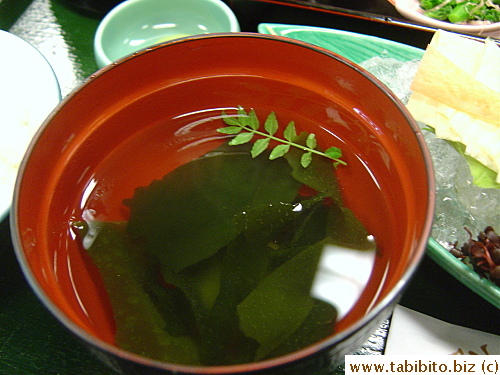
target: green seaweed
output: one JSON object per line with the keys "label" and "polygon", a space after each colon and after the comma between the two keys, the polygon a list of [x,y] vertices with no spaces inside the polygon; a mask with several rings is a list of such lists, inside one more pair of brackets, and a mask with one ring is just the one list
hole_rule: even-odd
{"label": "green seaweed", "polygon": [[277,204],[281,202],[293,202],[300,184],[291,178],[289,168],[282,159],[271,163],[263,158],[251,159],[245,151],[249,148],[244,146],[224,152],[228,145],[222,145],[211,156],[203,157],[183,165],[167,175],[161,180],[152,182],[149,186],[136,189],[133,198],[125,201],[131,212],[127,230],[133,238],[144,238],[149,252],[156,255],[165,267],[177,272],[188,266],[196,263],[213,255],[238,235],[238,228],[233,218],[250,207],[262,204]]}
{"label": "green seaweed", "polygon": [[[95,264],[99,269],[111,303],[117,329],[115,337],[117,345],[132,352],[158,360],[176,363],[199,365],[198,353],[192,339],[188,336],[170,336],[165,329],[167,318],[163,316],[157,308],[144,287],[147,282],[148,264],[147,259],[140,250],[129,238],[126,232],[124,223],[116,223],[92,222],[92,231],[96,233],[88,252]],[[82,238],[88,234],[89,229],[86,223],[76,223],[72,226]]]}
{"label": "green seaweed", "polygon": [[311,311],[315,301],[309,294],[312,283],[322,251],[322,246],[316,245],[307,248],[274,270],[239,304],[237,309],[241,327],[245,334],[257,340],[260,345],[256,354],[256,361],[265,358],[269,353],[280,345],[300,327]]}
{"label": "green seaweed", "polygon": [[[159,180],[136,190],[134,196],[123,203],[131,209],[128,223],[90,223],[95,230],[92,244],[88,251],[101,273],[110,298],[117,326],[116,345],[148,357],[175,363],[211,365],[227,365],[257,361],[294,351],[318,341],[333,333],[336,311],[335,307],[312,297],[310,292],[324,245],[339,244],[362,249],[366,244],[367,232],[351,211],[344,207],[331,161],[313,154],[307,168],[302,165],[303,152],[291,150],[282,158],[269,160],[269,149],[252,158],[252,145],[223,145],[205,156],[183,165]],[[301,189],[305,184],[313,194],[301,195]],[[303,134],[295,138],[298,143],[307,141]],[[83,236],[85,224],[80,224]]]}

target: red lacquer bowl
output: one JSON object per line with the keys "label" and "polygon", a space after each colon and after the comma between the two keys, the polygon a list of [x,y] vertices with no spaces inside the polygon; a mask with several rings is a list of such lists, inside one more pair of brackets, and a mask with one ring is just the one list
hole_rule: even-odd
{"label": "red lacquer bowl", "polygon": [[[208,35],[177,40],[142,51],[96,73],[61,103],[49,117],[32,142],[19,173],[11,217],[12,233],[18,257],[27,278],[39,297],[55,317],[111,366],[135,373],[217,374],[249,373],[300,374],[322,371],[356,350],[389,314],[423,254],[429,234],[434,208],[434,182],[430,158],[417,125],[400,101],[379,81],[351,62],[331,52],[302,42],[266,35],[240,33]],[[320,144],[328,142],[343,149],[348,166],[337,170],[345,201],[376,239],[381,251],[367,285],[354,308],[337,323],[336,334],[316,344],[285,356],[250,364],[213,367],[194,367],[157,362],[120,349],[114,345],[114,324],[107,297],[98,273],[86,254],[76,243],[69,230],[69,222],[82,217],[84,209],[90,209],[100,219],[123,220],[122,200],[131,196],[135,187],[149,184],[192,156],[174,145],[173,135],[214,137],[216,123],[200,121],[208,115],[238,106],[279,113],[284,122],[294,120],[316,134]]]}

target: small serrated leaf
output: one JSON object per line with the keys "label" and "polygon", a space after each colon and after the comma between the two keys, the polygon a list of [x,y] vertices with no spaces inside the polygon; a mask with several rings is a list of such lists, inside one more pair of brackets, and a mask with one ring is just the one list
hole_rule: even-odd
{"label": "small serrated leaf", "polygon": [[278,122],[276,116],[274,112],[271,112],[268,117],[267,117],[264,125],[266,132],[272,136],[275,134],[278,129]]}
{"label": "small serrated leaf", "polygon": [[290,145],[286,144],[280,144],[273,149],[269,157],[270,160],[273,160],[277,158],[281,157],[286,154],[289,150],[290,149]]}
{"label": "small serrated leaf", "polygon": [[232,139],[229,141],[229,145],[238,145],[248,143],[253,138],[254,134],[255,133],[245,132],[237,135]]}
{"label": "small serrated leaf", "polygon": [[305,152],[301,157],[301,163],[302,167],[307,168],[310,164],[312,160],[312,153],[310,152]]}
{"label": "small serrated leaf", "polygon": [[252,109],[249,113],[248,121],[248,125],[254,130],[258,130],[260,125],[259,122],[258,118],[254,110]]}
{"label": "small serrated leaf", "polygon": [[256,141],[255,142],[252,147],[251,152],[252,157],[254,158],[261,154],[262,152],[266,150],[270,142],[270,139],[268,138],[262,138],[264,139],[259,139]]}
{"label": "small serrated leaf", "polygon": [[293,141],[297,136],[295,125],[294,121],[291,121],[287,126],[285,129],[283,134],[285,139],[289,141]]}
{"label": "small serrated leaf", "polygon": [[240,126],[240,123],[239,118],[233,115],[228,115],[225,113],[223,113],[223,118],[222,118],[225,124],[232,126]]}
{"label": "small serrated leaf", "polygon": [[334,167],[339,164],[346,165],[347,163],[339,159],[342,155],[341,149],[334,147],[329,147],[324,153],[317,149],[317,140],[315,134],[303,131],[298,136],[294,121],[290,121],[283,132],[283,139],[274,135],[279,131],[279,126],[275,112],[271,112],[267,117],[264,124],[265,131],[259,131],[260,123],[255,111],[251,109],[248,114],[242,106],[237,106],[237,115],[227,115],[223,110],[222,115],[224,121],[228,126],[216,130],[220,133],[236,136],[227,144],[232,145],[240,145],[250,142],[257,134],[260,138],[253,143],[251,150],[251,154],[253,158],[259,155],[269,147],[271,139],[280,143],[272,149],[270,154],[269,159],[273,160],[283,156],[289,151],[292,146],[303,150],[301,157],[301,165],[305,168],[311,164],[314,153],[333,160]]}
{"label": "small serrated leaf", "polygon": [[241,126],[249,126],[250,121],[249,116],[246,112],[243,107],[238,107],[238,120]]}
{"label": "small serrated leaf", "polygon": [[314,133],[309,133],[308,137],[307,135],[306,143],[307,147],[311,149],[315,149],[317,145],[316,137]]}
{"label": "small serrated leaf", "polygon": [[232,135],[237,134],[241,132],[243,128],[240,126],[228,126],[226,127],[217,129],[217,132],[224,134],[228,134]]}
{"label": "small serrated leaf", "polygon": [[326,156],[327,156],[332,159],[337,159],[341,157],[342,156],[342,152],[339,148],[335,147],[330,147],[324,152]]}

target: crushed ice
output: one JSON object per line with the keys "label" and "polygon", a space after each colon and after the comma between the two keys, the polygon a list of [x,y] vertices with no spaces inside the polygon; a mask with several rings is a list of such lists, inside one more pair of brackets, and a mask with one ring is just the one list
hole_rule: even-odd
{"label": "crushed ice", "polygon": [[[482,189],[473,184],[469,168],[464,158],[443,140],[436,138],[433,133],[423,130],[423,134],[432,157],[435,171],[437,189],[436,194],[436,207],[432,232],[431,236],[444,247],[449,248],[451,243],[457,241],[460,245],[468,239],[468,235],[463,227],[467,227],[475,235],[490,225],[498,230],[500,226],[500,189]],[[380,57],[376,56],[363,62],[359,65],[374,75],[388,87],[392,90],[395,95],[406,104],[410,95],[410,86],[417,69],[419,61],[415,60],[404,62],[391,58]],[[426,125],[420,123],[421,129]]]}

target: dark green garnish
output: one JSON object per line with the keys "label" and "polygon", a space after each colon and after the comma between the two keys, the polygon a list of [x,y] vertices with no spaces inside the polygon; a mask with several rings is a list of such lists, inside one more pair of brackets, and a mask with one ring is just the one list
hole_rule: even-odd
{"label": "dark green garnish", "polygon": [[486,21],[492,23],[500,22],[500,0],[490,0],[486,1],[482,0],[419,0],[420,7],[423,11],[423,14],[428,17],[453,23],[465,24],[471,21]]}

